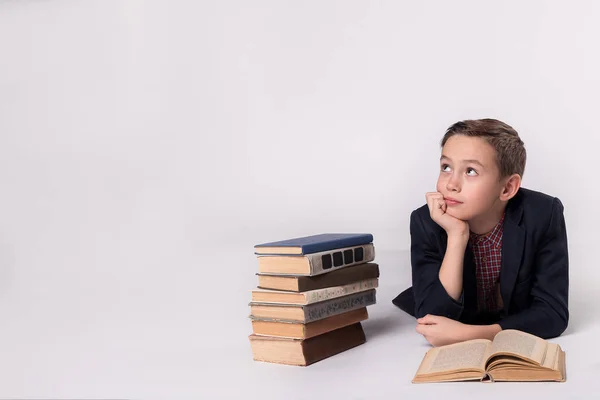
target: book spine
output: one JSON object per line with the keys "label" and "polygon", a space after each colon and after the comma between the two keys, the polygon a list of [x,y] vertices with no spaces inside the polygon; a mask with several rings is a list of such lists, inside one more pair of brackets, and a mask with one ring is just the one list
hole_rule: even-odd
{"label": "book spine", "polygon": [[370,262],[375,259],[375,249],[373,243],[363,245],[344,248],[306,255],[305,256],[308,260],[310,267],[309,276],[313,276],[323,274],[337,269]]}
{"label": "book spine", "polygon": [[307,323],[354,310],[358,308],[365,307],[376,303],[375,289],[370,290],[365,292],[361,292],[346,296],[317,303],[312,304],[304,307],[305,319],[305,323]]}
{"label": "book spine", "polygon": [[346,285],[330,287],[309,291],[304,293],[305,300],[306,304],[310,304],[328,300],[330,299],[337,298],[347,295],[357,293],[378,287],[378,278],[351,283]]}
{"label": "book spine", "polygon": [[326,240],[321,242],[302,245],[301,248],[301,253],[304,255],[347,247],[362,245],[367,244],[373,242],[373,234],[364,234],[362,235],[356,235],[351,237],[341,238],[330,240]]}

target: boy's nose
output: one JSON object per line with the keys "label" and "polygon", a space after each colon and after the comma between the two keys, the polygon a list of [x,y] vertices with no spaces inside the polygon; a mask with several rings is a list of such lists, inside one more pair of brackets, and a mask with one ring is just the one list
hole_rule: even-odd
{"label": "boy's nose", "polygon": [[460,190],[460,186],[458,180],[454,178],[450,178],[447,182],[446,189],[449,191],[454,191],[452,192],[458,191]]}

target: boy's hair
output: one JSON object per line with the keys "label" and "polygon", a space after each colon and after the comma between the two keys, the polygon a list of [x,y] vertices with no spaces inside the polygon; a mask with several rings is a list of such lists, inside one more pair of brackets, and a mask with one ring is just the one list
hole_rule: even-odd
{"label": "boy's hair", "polygon": [[456,135],[462,135],[470,137],[480,137],[484,139],[495,149],[496,155],[496,160],[500,173],[500,177],[503,178],[516,173],[523,177],[526,161],[526,152],[523,141],[519,137],[517,131],[505,123],[495,119],[480,119],[476,120],[466,120],[457,122],[448,128],[441,142],[442,148],[449,138]]}

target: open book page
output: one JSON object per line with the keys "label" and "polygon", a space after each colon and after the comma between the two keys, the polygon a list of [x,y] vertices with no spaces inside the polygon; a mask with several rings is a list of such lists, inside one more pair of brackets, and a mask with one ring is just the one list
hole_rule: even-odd
{"label": "open book page", "polygon": [[484,371],[485,363],[485,354],[488,353],[488,347],[491,341],[483,339],[479,339],[435,348],[428,351],[416,375],[437,373],[446,371],[461,370],[467,369]]}
{"label": "open book page", "polygon": [[536,363],[543,364],[547,348],[547,342],[539,337],[523,332],[515,330],[503,330],[496,335],[490,348],[490,352],[488,358],[501,354],[516,354],[531,360]]}
{"label": "open book page", "polygon": [[554,343],[547,343],[547,349],[545,358],[542,364],[543,367],[548,368],[555,370],[558,370],[559,365],[560,357],[559,358],[560,349],[559,345]]}

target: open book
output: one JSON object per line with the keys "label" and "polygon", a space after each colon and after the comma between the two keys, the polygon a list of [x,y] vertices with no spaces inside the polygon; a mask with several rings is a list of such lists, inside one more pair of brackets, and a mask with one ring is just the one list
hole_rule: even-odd
{"label": "open book", "polygon": [[486,381],[557,381],[562,382],[566,381],[565,354],[558,344],[553,344],[533,335],[516,330],[503,330],[497,334],[493,340],[477,339],[430,349],[422,361],[412,382],[417,383],[477,380]]}

